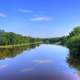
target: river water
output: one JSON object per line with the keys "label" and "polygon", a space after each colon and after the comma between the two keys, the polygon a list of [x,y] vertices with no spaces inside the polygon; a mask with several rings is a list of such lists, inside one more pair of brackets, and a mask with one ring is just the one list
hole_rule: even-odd
{"label": "river water", "polygon": [[66,48],[62,46],[54,45],[42,44],[40,45],[31,45],[27,47],[16,48],[6,49],[0,49],[0,80],[80,80],[79,75],[79,71],[78,71],[74,68],[70,67],[68,61],[67,63],[67,59],[69,54],[69,49]]}

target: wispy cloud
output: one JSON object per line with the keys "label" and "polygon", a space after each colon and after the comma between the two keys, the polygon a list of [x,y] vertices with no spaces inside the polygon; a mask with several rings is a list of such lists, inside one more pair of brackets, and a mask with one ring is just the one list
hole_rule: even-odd
{"label": "wispy cloud", "polygon": [[19,71],[21,72],[25,72],[34,70],[31,68],[24,68]]}
{"label": "wispy cloud", "polygon": [[0,69],[6,68],[8,66],[4,64],[5,65],[0,65]]}
{"label": "wispy cloud", "polygon": [[4,18],[8,16],[4,13],[0,12],[0,17],[3,17]]}
{"label": "wispy cloud", "polygon": [[46,60],[48,59],[44,60],[33,60],[34,63],[43,64],[53,63],[52,62],[52,60]]}
{"label": "wispy cloud", "polygon": [[30,20],[35,21],[51,21],[53,19],[51,17],[45,16],[47,17],[43,16],[38,16],[40,17],[34,17]]}
{"label": "wispy cloud", "polygon": [[19,12],[26,13],[32,13],[32,10],[20,9],[19,8]]}

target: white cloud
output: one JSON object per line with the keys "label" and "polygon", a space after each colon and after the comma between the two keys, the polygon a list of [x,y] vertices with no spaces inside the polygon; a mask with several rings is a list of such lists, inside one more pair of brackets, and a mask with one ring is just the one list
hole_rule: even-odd
{"label": "white cloud", "polygon": [[34,17],[30,20],[35,21],[51,21],[53,19],[50,17],[46,17],[42,16],[44,17]]}
{"label": "white cloud", "polygon": [[53,63],[52,62],[52,60],[46,60],[48,59],[44,60],[33,60],[34,63],[43,64]]}
{"label": "white cloud", "polygon": [[8,66],[4,64],[5,65],[0,65],[0,69],[6,68]]}
{"label": "white cloud", "polygon": [[34,70],[31,68],[23,68],[25,69],[21,69],[20,72],[25,72]]}
{"label": "white cloud", "polygon": [[23,9],[19,9],[19,12],[26,13],[32,13],[32,11],[30,10]]}
{"label": "white cloud", "polygon": [[0,17],[4,17],[4,18],[8,16],[4,13],[0,12]]}

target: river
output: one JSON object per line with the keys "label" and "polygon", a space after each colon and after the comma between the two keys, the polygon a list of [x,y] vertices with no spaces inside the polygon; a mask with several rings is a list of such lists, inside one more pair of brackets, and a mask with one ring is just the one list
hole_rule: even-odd
{"label": "river", "polygon": [[54,45],[44,44],[40,44],[42,45],[35,45],[37,46],[31,45],[27,47],[28,48],[24,47],[11,49],[0,49],[0,80],[80,80],[79,75],[79,70],[78,72],[75,68],[71,67],[70,66],[68,62],[67,63],[67,59],[69,55],[69,49],[66,48],[62,46]]}

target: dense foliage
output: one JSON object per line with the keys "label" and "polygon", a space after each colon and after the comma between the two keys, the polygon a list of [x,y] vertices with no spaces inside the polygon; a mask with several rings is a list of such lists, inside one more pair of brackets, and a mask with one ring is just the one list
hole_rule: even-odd
{"label": "dense foliage", "polygon": [[64,41],[64,45],[70,48],[72,47],[76,47],[76,48],[80,47],[80,26],[78,26],[75,28],[74,29],[67,37],[65,37]]}
{"label": "dense foliage", "polygon": [[69,33],[69,35],[61,37],[50,38],[46,38],[40,39],[44,42],[42,43],[53,44],[60,44],[65,46],[69,48],[76,47],[76,48],[80,48],[80,26],[78,26],[74,28],[72,32]]}
{"label": "dense foliage", "polygon": [[76,26],[78,27],[74,28],[72,32],[70,32],[68,36],[59,37],[51,38],[34,38],[27,36],[22,36],[22,35],[11,32],[6,32],[2,30],[0,30],[0,45],[13,45],[17,44],[30,43],[38,42],[42,41],[43,43],[50,44],[61,44],[67,46],[68,48],[75,47],[80,47],[80,26]]}
{"label": "dense foliage", "polygon": [[61,44],[62,40],[63,42],[63,37],[57,37],[53,38],[46,38],[40,39],[44,42],[42,43],[51,44]]}
{"label": "dense foliage", "polygon": [[37,38],[34,39],[34,38],[27,36],[29,37],[25,36],[22,36],[22,35],[11,32],[6,32],[2,30],[0,30],[0,45],[12,45],[17,44],[30,43],[38,42],[41,41]]}

